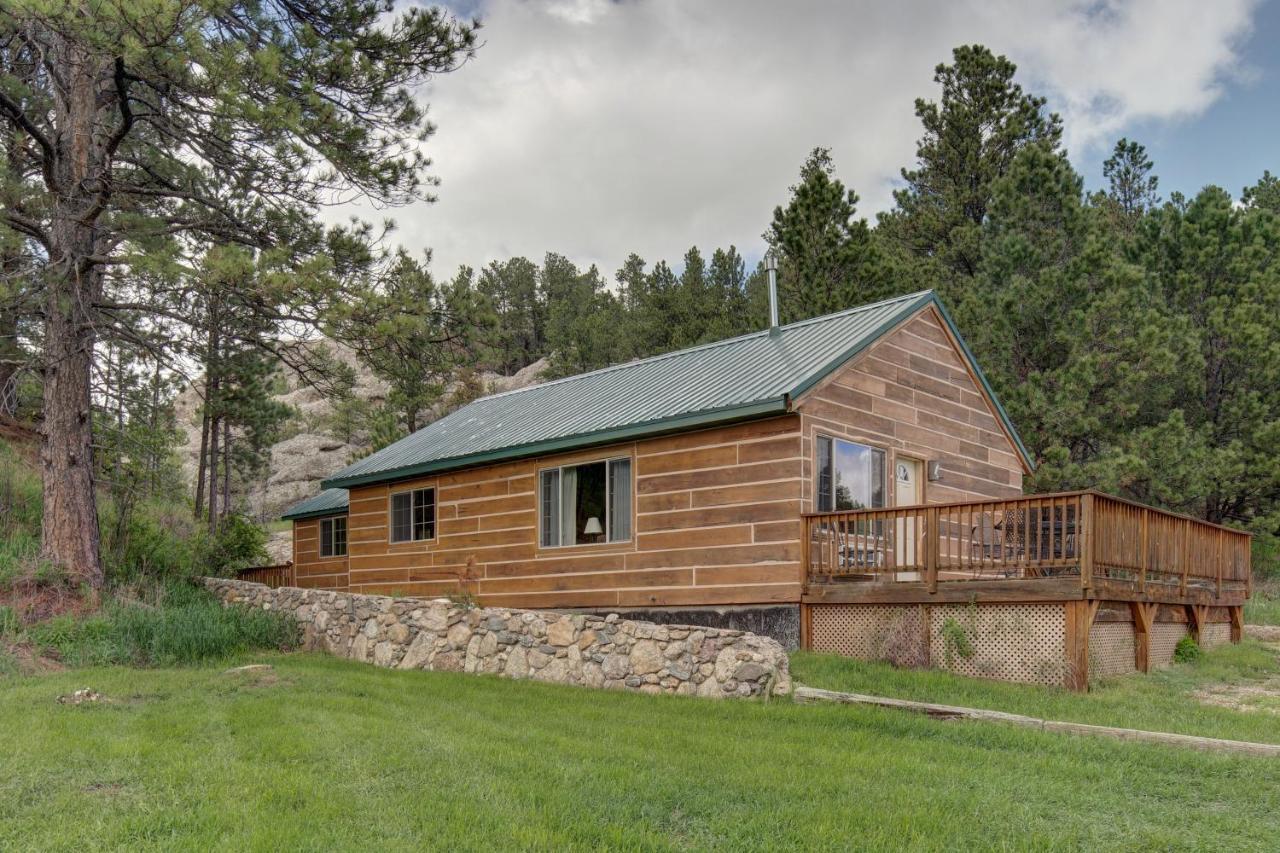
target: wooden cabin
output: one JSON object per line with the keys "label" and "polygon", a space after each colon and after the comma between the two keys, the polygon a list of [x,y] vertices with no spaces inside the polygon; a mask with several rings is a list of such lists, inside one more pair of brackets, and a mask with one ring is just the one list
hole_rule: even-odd
{"label": "wooden cabin", "polygon": [[928,291],[480,399],[327,478],[324,492],[289,509],[294,526],[292,582],[298,586],[390,595],[438,596],[466,592],[484,605],[631,612],[648,619],[750,628],[814,649],[949,668],[973,675],[1077,686],[1094,677],[1166,663],[1178,638],[1191,632],[1205,645],[1240,638],[1240,612],[1250,583],[1248,535],[1092,492],[1025,496],[1021,486],[1032,460],[936,295]]}

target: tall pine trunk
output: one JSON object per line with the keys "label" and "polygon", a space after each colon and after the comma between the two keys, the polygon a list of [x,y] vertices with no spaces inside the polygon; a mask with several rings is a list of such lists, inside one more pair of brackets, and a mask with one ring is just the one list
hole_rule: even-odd
{"label": "tall pine trunk", "polygon": [[210,455],[207,518],[208,530],[210,534],[215,533],[217,528],[219,483],[219,458],[221,418],[216,416],[211,421]]}
{"label": "tall pine trunk", "polygon": [[222,486],[223,496],[221,518],[229,514],[231,505],[231,480],[232,470],[231,447],[231,434],[230,421],[224,418],[223,425],[223,482]]}
{"label": "tall pine trunk", "polygon": [[41,465],[43,486],[42,557],[62,567],[70,577],[97,590],[103,582],[92,450],[91,384],[93,325],[85,307],[85,296],[96,292],[96,283],[83,292],[83,278],[101,276],[97,269],[81,274],[78,288],[75,275],[62,274],[64,269],[75,264],[64,255],[51,272],[45,322],[43,407]]}
{"label": "tall pine trunk", "polygon": [[101,299],[103,270],[95,260],[100,248],[94,224],[101,209],[98,194],[106,157],[103,134],[96,132],[99,69],[95,60],[68,40],[55,35],[52,62],[65,73],[66,86],[55,99],[58,155],[53,162],[55,194],[49,231],[49,251],[43,349],[43,410],[41,463],[43,487],[42,557],[62,568],[72,580],[98,590],[103,583],[92,452],[91,385],[94,339],[93,304]]}

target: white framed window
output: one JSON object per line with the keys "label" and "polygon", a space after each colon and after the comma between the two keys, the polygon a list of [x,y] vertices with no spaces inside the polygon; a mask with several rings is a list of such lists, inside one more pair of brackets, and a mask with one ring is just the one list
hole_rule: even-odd
{"label": "white framed window", "polygon": [[347,555],[347,519],[344,515],[330,518],[321,519],[319,526],[319,555],[323,558],[343,556]]}
{"label": "white framed window", "polygon": [[840,439],[819,435],[817,439],[816,503],[818,512],[841,511],[884,507],[886,494],[885,473],[885,452],[880,449]]}
{"label": "white framed window", "polygon": [[435,538],[436,509],[435,488],[422,488],[392,494],[390,501],[390,542],[395,543],[430,540]]}
{"label": "white framed window", "polygon": [[624,457],[540,470],[539,475],[539,497],[540,541],[543,548],[625,541],[631,539],[632,493],[631,459]]}

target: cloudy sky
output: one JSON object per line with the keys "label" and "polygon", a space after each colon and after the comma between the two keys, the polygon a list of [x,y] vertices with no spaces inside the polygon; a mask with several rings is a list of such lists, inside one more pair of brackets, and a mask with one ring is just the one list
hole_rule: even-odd
{"label": "cloudy sky", "polygon": [[628,252],[676,262],[687,248],[736,245],[750,260],[760,255],[762,232],[810,148],[831,147],[838,173],[862,197],[860,211],[870,217],[888,205],[900,168],[911,161],[920,128],[913,114],[914,97],[936,98],[932,68],[960,43],[980,42],[1016,61],[1023,87],[1044,95],[1065,120],[1068,150],[1092,187],[1099,183],[1101,161],[1118,135],[1147,143],[1166,192],[1217,183],[1236,193],[1265,169],[1280,170],[1280,58],[1280,0],[1098,0],[1094,2],[745,2],[741,0],[546,0],[459,0],[453,7],[484,19],[483,46],[469,65],[428,85],[422,94],[439,129],[427,146],[441,183],[438,202],[394,211],[400,243],[416,251],[431,248],[437,274],[521,254],[536,259],[550,249],[613,274]]}

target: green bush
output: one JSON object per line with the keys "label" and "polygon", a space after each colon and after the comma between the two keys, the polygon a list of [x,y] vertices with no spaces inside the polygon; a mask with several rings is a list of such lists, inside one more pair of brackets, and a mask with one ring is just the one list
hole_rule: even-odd
{"label": "green bush", "polygon": [[193,540],[195,528],[186,506],[155,505],[145,505],[131,515],[119,540],[110,542],[110,549],[104,549],[104,567],[108,581],[112,583],[129,583],[148,578],[161,581],[188,578],[193,574],[195,565]]}
{"label": "green bush", "polygon": [[1203,653],[1202,650],[1191,635],[1185,635],[1176,644],[1173,656],[1174,661],[1179,662],[1191,662],[1201,657]]}
{"label": "green bush", "polygon": [[205,534],[197,538],[194,548],[195,571],[199,574],[214,576],[230,576],[238,569],[267,563],[268,557],[265,547],[267,535],[263,528],[242,515],[235,514],[227,517],[221,521],[217,532],[212,536]]}
{"label": "green bush", "polygon": [[224,606],[209,592],[191,584],[175,582],[152,588],[139,597],[129,597],[119,590],[98,613],[87,618],[61,617],[28,628],[28,637],[39,646],[54,649],[62,660],[71,666],[117,665],[148,666],[190,664],[257,649],[290,648],[298,643],[297,624],[279,613]]}

